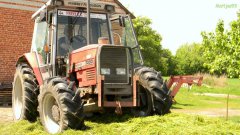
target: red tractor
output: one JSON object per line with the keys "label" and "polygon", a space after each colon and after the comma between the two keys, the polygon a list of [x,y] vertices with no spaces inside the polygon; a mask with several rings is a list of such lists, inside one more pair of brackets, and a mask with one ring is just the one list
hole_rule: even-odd
{"label": "red tractor", "polygon": [[134,115],[141,116],[148,116],[154,114],[162,115],[168,113],[172,104],[171,93],[164,82],[160,72],[148,67],[143,66],[143,62],[140,50],[131,20],[130,16],[116,14],[114,5],[109,4],[105,2],[102,3],[98,2],[90,3],[90,0],[49,0],[43,7],[33,14],[32,18],[35,22],[31,51],[20,57],[17,62],[13,85],[13,111],[15,120],[20,120],[25,119],[31,121],[35,121],[39,114],[41,122],[49,133],[58,133],[68,128],[77,129],[81,129],[84,125],[84,116],[96,112],[103,112],[109,108],[116,108],[115,112],[121,114],[123,108],[129,108]]}

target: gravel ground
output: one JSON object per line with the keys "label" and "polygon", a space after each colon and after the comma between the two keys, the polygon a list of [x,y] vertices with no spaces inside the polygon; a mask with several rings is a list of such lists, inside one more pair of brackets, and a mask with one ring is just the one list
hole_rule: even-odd
{"label": "gravel ground", "polygon": [[12,112],[12,108],[10,107],[0,107],[0,121],[1,123],[8,122],[12,122],[13,121]]}
{"label": "gravel ground", "polygon": [[[172,112],[184,113],[189,114],[204,115],[214,117],[225,116],[226,114],[226,109],[222,109],[218,108],[220,109],[204,109],[194,110],[178,109],[171,109]],[[9,122],[13,122],[12,112],[12,108],[10,107],[0,107],[0,123]],[[240,110],[230,109],[229,110],[229,116],[240,116]]]}
{"label": "gravel ground", "polygon": [[[199,109],[195,110],[179,109],[171,109],[172,112],[183,113],[187,114],[202,115],[213,117],[222,117],[226,116],[227,110],[225,109],[219,108],[215,108],[217,109]],[[228,112],[228,116],[240,116],[240,110],[238,109],[229,109]]]}

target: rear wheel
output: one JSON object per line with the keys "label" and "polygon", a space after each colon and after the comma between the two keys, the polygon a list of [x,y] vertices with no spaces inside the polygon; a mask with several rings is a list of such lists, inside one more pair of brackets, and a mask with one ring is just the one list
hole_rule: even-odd
{"label": "rear wheel", "polygon": [[151,115],[155,113],[156,114],[162,115],[167,113],[170,112],[170,108],[172,104],[172,101],[169,95],[170,93],[168,89],[167,88],[165,83],[163,83],[163,78],[162,78],[160,73],[151,68],[145,67],[141,67],[135,70],[135,74],[139,76],[139,82],[140,86],[138,94],[139,95],[140,107],[137,107],[134,112],[136,114],[134,115],[142,116],[146,116]]}
{"label": "rear wheel", "polygon": [[45,82],[39,97],[39,109],[40,117],[41,121],[45,128],[48,132],[53,134],[61,132],[69,127],[73,129],[80,129],[84,127],[84,126],[83,103],[81,102],[80,93],[78,92],[74,92],[70,89],[68,89],[68,87],[67,82],[62,79],[57,77],[58,78],[53,78],[46,81]]}
{"label": "rear wheel", "polygon": [[37,81],[32,69],[31,69],[29,65],[25,64],[19,64],[16,69],[16,74],[15,72],[14,78],[12,94],[12,107],[14,120],[21,120],[25,119],[31,121],[35,121],[38,115],[37,108],[38,104],[37,97],[39,92],[38,85]]}

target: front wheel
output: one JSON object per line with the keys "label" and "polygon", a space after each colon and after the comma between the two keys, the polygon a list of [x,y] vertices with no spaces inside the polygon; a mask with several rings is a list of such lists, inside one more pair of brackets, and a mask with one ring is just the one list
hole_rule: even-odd
{"label": "front wheel", "polygon": [[144,89],[141,85],[138,92],[138,98],[140,105],[139,107],[133,108],[131,110],[134,116],[147,116],[151,115],[153,111],[152,110],[152,101],[151,94],[148,90]]}
{"label": "front wheel", "polygon": [[49,133],[53,134],[61,132],[69,127],[70,128],[75,129],[79,129],[83,128],[84,124],[83,105],[81,101],[80,94],[79,92],[73,92],[72,90],[68,89],[67,82],[60,78],[53,78],[46,81],[45,82],[39,97],[39,110],[41,122]]}
{"label": "front wheel", "polygon": [[138,94],[139,95],[138,98],[140,105],[140,107],[135,108],[134,111],[138,116],[146,116],[151,115],[155,113],[156,114],[162,115],[167,113],[170,112],[170,108],[172,104],[172,101],[170,96],[170,92],[167,88],[165,83],[164,83],[160,73],[151,68],[145,67],[140,67],[136,69],[135,70],[135,74],[139,76],[139,84],[140,86]]}

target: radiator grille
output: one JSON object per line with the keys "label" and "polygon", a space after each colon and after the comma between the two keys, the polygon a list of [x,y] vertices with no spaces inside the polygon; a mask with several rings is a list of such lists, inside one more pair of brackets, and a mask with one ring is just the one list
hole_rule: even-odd
{"label": "radiator grille", "polygon": [[90,70],[86,71],[87,82],[88,81],[95,80],[95,72],[96,74],[95,69]]}
{"label": "radiator grille", "polygon": [[[108,83],[128,83],[128,70],[127,72],[128,66],[127,50],[126,48],[114,47],[103,47],[100,56],[100,68],[110,68],[110,75],[105,75],[105,82]],[[126,74],[124,75],[117,75],[116,70],[116,68],[125,68],[126,70]]]}

